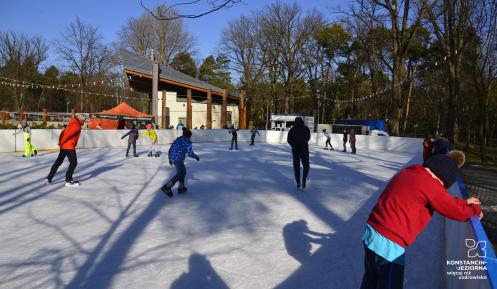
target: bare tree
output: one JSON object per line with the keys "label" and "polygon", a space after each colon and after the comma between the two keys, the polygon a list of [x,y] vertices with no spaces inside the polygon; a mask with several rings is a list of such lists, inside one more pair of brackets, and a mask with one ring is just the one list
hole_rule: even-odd
{"label": "bare tree", "polygon": [[457,141],[457,131],[456,131],[458,107],[458,100],[460,92],[460,87],[459,85],[463,52],[467,48],[468,42],[467,33],[469,28],[472,0],[435,0],[430,3],[428,11],[428,18],[432,26],[434,32],[444,51],[446,63],[446,67],[448,74],[448,108],[446,132],[448,139],[452,142]]}
{"label": "bare tree", "polygon": [[[78,75],[82,84],[81,88],[81,95],[80,110],[84,112],[85,106],[85,102],[89,103],[88,99],[84,100],[84,92],[86,89],[86,83],[90,81],[92,77],[103,75],[112,67],[112,55],[110,49],[102,43],[102,35],[98,32],[98,28],[90,24],[85,23],[77,16],[75,22],[71,23],[61,35],[61,39],[56,42],[56,50],[67,63],[71,71]],[[88,110],[88,103],[86,107]]]}
{"label": "bare tree", "polygon": [[[30,37],[24,34],[18,34],[14,32],[4,32],[0,34],[0,67],[4,67],[9,77],[12,77],[19,81],[31,81],[38,69],[40,64],[47,59],[47,55],[48,47],[45,41],[39,36]],[[19,110],[25,107],[26,93],[26,88],[18,86],[13,86],[14,101],[17,108]]]}
{"label": "bare tree", "polygon": [[392,42],[392,49],[391,53],[392,63],[392,92],[389,113],[392,118],[392,123],[391,132],[396,135],[401,134],[400,123],[402,114],[404,93],[403,85],[405,84],[407,78],[407,74],[405,65],[408,52],[415,36],[422,23],[421,23],[427,9],[427,0],[404,1],[392,0],[359,0],[360,10],[365,13],[365,16],[380,21],[380,23],[391,30]]}
{"label": "bare tree", "polygon": [[468,64],[470,68],[478,103],[479,126],[480,150],[480,157],[482,164],[487,164],[487,138],[489,134],[489,111],[490,107],[489,103],[490,95],[497,82],[497,1],[473,0],[472,14],[470,18],[471,30],[474,31],[474,36],[471,42],[471,60]]}
{"label": "bare tree", "polygon": [[210,6],[207,9],[199,11],[195,13],[184,13],[178,12],[178,7],[184,6],[188,6],[190,10],[194,9],[195,4],[198,4],[204,2],[201,0],[193,0],[186,2],[178,2],[169,6],[163,5],[164,9],[163,13],[159,13],[147,7],[143,2],[143,0],[140,0],[140,5],[152,16],[156,19],[162,21],[168,21],[180,19],[185,18],[190,19],[199,18],[206,15],[220,10],[224,8],[229,8],[243,0],[208,0],[204,1]]}
{"label": "bare tree", "polygon": [[[322,16],[314,11],[310,14],[304,15],[301,8],[296,4],[288,4],[280,2],[276,2],[267,6],[264,12],[261,16],[261,26],[263,37],[266,40],[264,45],[268,45],[265,51],[269,52],[273,51],[272,55],[273,61],[276,60],[279,67],[278,76],[281,80],[285,90],[284,101],[284,112],[289,113],[293,108],[295,93],[297,79],[302,78],[306,68],[300,60],[304,51],[305,45],[311,39],[314,32],[323,25]],[[280,55],[274,55],[275,51]]]}
{"label": "bare tree", "polygon": [[[130,18],[122,28],[119,34],[120,38],[120,46],[133,51],[144,56],[152,49],[158,53],[160,61],[169,65],[176,54],[183,52],[193,53],[193,47],[195,43],[195,38],[187,32],[181,19],[175,19],[168,21],[159,21],[147,12],[143,12],[138,18]],[[154,10],[157,15],[172,15],[175,13],[173,9],[169,9],[163,5],[158,5]]]}

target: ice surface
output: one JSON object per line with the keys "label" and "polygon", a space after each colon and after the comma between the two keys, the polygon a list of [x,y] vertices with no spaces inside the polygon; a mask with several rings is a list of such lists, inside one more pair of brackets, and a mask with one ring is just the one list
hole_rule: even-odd
{"label": "ice surface", "polygon": [[[239,153],[229,153],[227,143],[194,144],[194,149],[201,158],[200,162],[190,159],[186,162],[188,194],[166,198],[159,190],[175,170],[167,164],[167,153],[158,158],[146,158],[144,148],[139,148],[140,158],[125,158],[122,148],[78,150],[78,166],[74,177],[82,182],[81,187],[69,188],[63,185],[67,162],[60,168],[51,186],[43,182],[58,152],[41,153],[36,158],[24,159],[18,154],[0,154],[0,288],[160,288],[183,289],[215,288],[248,289],[277,288],[358,288],[363,274],[363,251],[361,236],[369,213],[386,182],[402,167],[411,162],[419,161],[419,157],[408,153],[362,150],[356,155],[311,147],[311,168],[307,191],[301,193],[296,190],[289,147],[285,145],[258,144],[253,147],[241,143]],[[405,288],[442,288],[442,219],[436,216],[428,228],[408,250]]]}

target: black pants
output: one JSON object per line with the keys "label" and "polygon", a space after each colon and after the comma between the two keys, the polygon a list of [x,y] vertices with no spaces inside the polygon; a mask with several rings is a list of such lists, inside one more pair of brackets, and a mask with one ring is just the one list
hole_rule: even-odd
{"label": "black pants", "polygon": [[351,142],[350,144],[351,146],[352,154],[356,154],[356,143],[355,142]]}
{"label": "black pants", "polygon": [[343,141],[343,152],[346,152],[347,151],[346,148],[347,141]]}
{"label": "black pants", "polygon": [[235,144],[235,148],[237,148],[237,137],[233,137],[231,141],[231,148],[233,148],[233,144]]}
{"label": "black pants", "polygon": [[292,149],[293,161],[293,163],[295,178],[297,184],[300,185],[301,181],[300,180],[300,164],[302,161],[303,169],[303,175],[302,180],[307,179],[309,171],[310,166],[309,165],[309,151],[307,150],[303,151],[297,150]]}
{"label": "black pants", "polygon": [[132,145],[133,147],[133,152],[135,156],[136,154],[136,143],[128,143],[127,151],[126,152],[126,156],[128,156],[129,150]]}
{"label": "black pants", "polygon": [[255,135],[252,135],[251,137],[251,141],[250,145],[254,145],[255,137]]}
{"label": "black pants", "polygon": [[73,180],[73,174],[75,169],[77,165],[77,161],[76,150],[69,150],[61,149],[58,156],[56,160],[52,166],[49,174],[46,179],[52,180],[55,174],[60,166],[63,162],[66,156],[68,156],[67,157],[69,161],[69,166],[67,170],[65,180],[66,178],[66,182],[69,182]]}
{"label": "black pants", "polygon": [[404,266],[399,264],[393,263],[386,260],[365,246],[365,272],[360,289],[402,289],[403,287]]}
{"label": "black pants", "polygon": [[331,139],[329,138],[327,138],[325,146],[326,146],[327,149],[329,143],[330,148],[333,148],[331,143]]}

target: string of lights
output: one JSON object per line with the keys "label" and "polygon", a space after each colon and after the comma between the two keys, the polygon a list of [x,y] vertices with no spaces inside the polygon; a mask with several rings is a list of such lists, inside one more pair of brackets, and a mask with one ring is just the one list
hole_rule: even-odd
{"label": "string of lights", "polygon": [[30,82],[16,80],[11,78],[1,77],[0,78],[4,80],[0,82],[1,86],[2,85],[14,87],[18,87],[36,89],[34,88],[43,89],[54,89],[59,91],[63,91],[75,93],[83,93],[87,95],[91,95],[108,97],[128,99],[137,99],[142,100],[147,98],[140,97],[122,96],[115,94],[109,94],[92,92],[86,91],[76,90],[56,85],[47,85]]}

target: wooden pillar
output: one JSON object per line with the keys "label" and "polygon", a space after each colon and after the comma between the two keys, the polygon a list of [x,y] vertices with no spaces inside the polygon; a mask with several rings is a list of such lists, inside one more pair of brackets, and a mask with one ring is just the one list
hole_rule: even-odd
{"label": "wooden pillar", "polygon": [[246,129],[246,105],[244,99],[245,95],[245,91],[242,90],[240,93],[239,109],[239,128],[242,129]]}
{"label": "wooden pillar", "polygon": [[9,116],[7,110],[5,109],[3,109],[2,114],[2,124],[5,124],[8,119]]}
{"label": "wooden pillar", "polygon": [[162,91],[162,128],[165,129],[167,128],[167,115],[166,98],[166,91]]}
{"label": "wooden pillar", "polygon": [[222,99],[221,118],[221,127],[223,128],[227,128],[227,90],[223,90]]}
{"label": "wooden pillar", "polygon": [[43,124],[46,125],[48,121],[48,111],[45,107],[43,110]]}
{"label": "wooden pillar", "polygon": [[212,91],[210,88],[207,93],[207,118],[206,116],[207,125],[206,123],[207,129],[212,129]]}
{"label": "wooden pillar", "polygon": [[191,89],[187,89],[187,109],[186,126],[187,128],[192,129],[192,93]]}
{"label": "wooden pillar", "polygon": [[25,118],[26,120],[26,110],[22,109],[21,109],[19,117],[19,122],[22,122]]}

